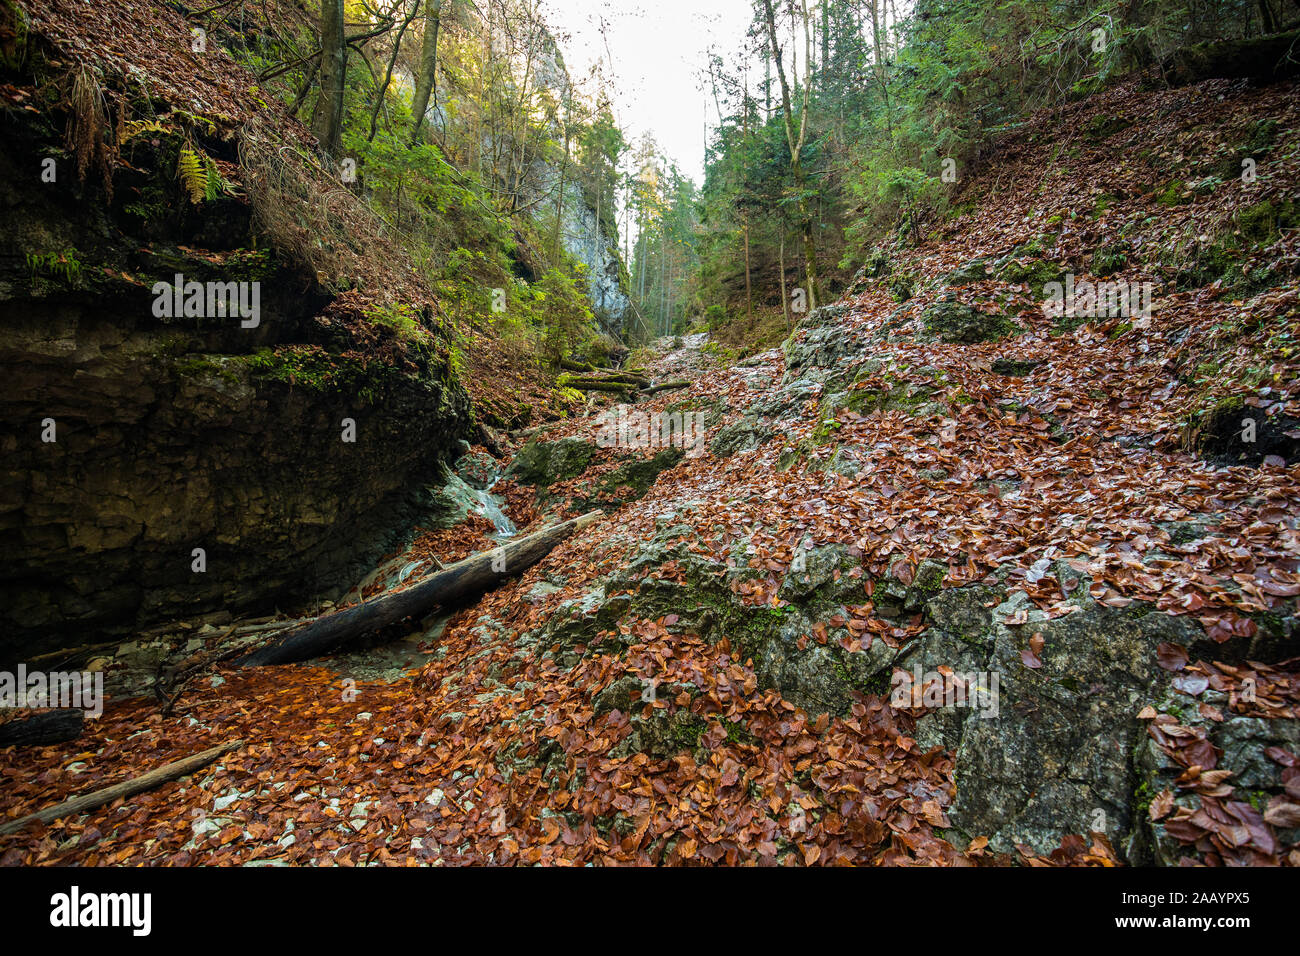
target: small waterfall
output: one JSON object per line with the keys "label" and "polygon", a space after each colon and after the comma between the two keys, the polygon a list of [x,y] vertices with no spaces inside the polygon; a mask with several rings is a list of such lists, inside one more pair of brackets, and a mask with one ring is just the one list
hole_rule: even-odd
{"label": "small waterfall", "polygon": [[492,522],[496,530],[495,538],[504,538],[513,536],[517,531],[516,527],[501,507],[502,503],[501,499],[491,494],[491,490],[500,478],[496,476],[485,490],[470,488],[470,493],[479,504],[481,513]]}

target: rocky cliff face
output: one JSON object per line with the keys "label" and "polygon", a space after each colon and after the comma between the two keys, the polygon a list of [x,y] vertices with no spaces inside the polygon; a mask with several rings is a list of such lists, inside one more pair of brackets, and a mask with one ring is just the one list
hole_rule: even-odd
{"label": "rocky cliff face", "polygon": [[[230,196],[194,205],[175,178],[177,147],[165,137],[137,143],[115,180],[111,202],[93,176],[82,187],[58,131],[43,115],[12,110],[1,114],[0,205],[6,225],[0,244],[0,448],[0,659],[15,659],[183,614],[250,610],[319,593],[343,582],[404,534],[421,505],[423,481],[438,471],[469,419],[469,403],[443,361],[365,319],[255,237],[247,200]],[[166,316],[153,287],[180,275],[188,282],[237,282],[257,294],[258,315]],[[206,143],[217,161],[235,159],[233,144]],[[53,159],[54,182],[41,181],[44,157]]]}
{"label": "rocky cliff face", "polygon": [[587,268],[588,292],[594,312],[604,327],[622,336],[628,328],[632,318],[631,305],[620,276],[622,261],[619,255],[616,237],[607,235],[598,220],[596,211],[582,190],[576,184],[568,183],[565,188],[562,240],[567,251]]}
{"label": "rocky cliff face", "polygon": [[[568,253],[585,266],[589,301],[602,328],[620,337],[624,336],[632,320],[632,310],[625,284],[624,265],[619,250],[617,230],[612,233],[602,219],[610,210],[597,210],[595,201],[569,173],[564,180],[561,207],[561,242]],[[527,184],[529,205],[534,206],[539,223],[553,220],[557,195],[561,187],[561,170],[556,162],[540,160],[531,164]],[[575,94],[558,45],[548,34],[545,52],[534,65],[533,83],[549,92],[555,104],[562,104]],[[430,128],[445,130],[449,113],[446,104],[457,102],[455,91],[441,90],[439,104],[430,104],[425,116]],[[415,77],[399,67],[394,74],[394,84],[409,91],[414,89]],[[553,125],[554,140],[562,143],[563,135],[557,123]]]}
{"label": "rocky cliff face", "polygon": [[[622,277],[623,266],[618,247],[617,232],[610,236],[601,220],[602,212],[577,182],[569,179],[564,182],[561,223],[561,240],[567,252],[586,267],[588,292],[592,307],[602,327],[620,336],[624,334],[632,318],[631,306]],[[552,39],[548,54],[540,59],[536,69],[536,81],[539,86],[552,92],[557,103],[563,103],[575,95],[559,49]],[[536,197],[546,197],[547,213],[552,215],[562,173],[556,165],[538,162],[532,168]]]}

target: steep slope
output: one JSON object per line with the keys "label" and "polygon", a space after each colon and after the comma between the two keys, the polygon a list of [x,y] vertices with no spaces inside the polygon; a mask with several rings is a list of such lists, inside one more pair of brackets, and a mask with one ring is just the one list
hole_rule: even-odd
{"label": "steep slope", "polygon": [[[1297,90],[1214,81],[1170,92],[1122,87],[1023,126],[967,186],[970,214],[912,245],[880,250],[845,301],[806,316],[785,348],[722,368],[691,342],[662,347],[656,374],[691,379],[690,388],[529,436],[509,501],[564,515],[608,495],[612,515],[475,605],[420,627],[429,662],[408,681],[367,682],[355,661],[211,675],[170,719],[135,701],[111,706],[74,774],[54,747],[5,777],[4,815],[18,816],[78,786],[118,778],[139,764],[239,736],[251,743],[203,776],[127,805],[0,842],[2,862],[983,864],[988,862],[1299,864],[1297,601],[1300,590],[1296,238]],[[609,475],[670,450],[658,436],[665,414],[703,440],[638,489]],[[1151,286],[1151,312],[1117,294],[1051,307],[1054,281],[1073,289],[1109,277]],[[1214,171],[1245,158],[1258,160],[1254,183]]]}

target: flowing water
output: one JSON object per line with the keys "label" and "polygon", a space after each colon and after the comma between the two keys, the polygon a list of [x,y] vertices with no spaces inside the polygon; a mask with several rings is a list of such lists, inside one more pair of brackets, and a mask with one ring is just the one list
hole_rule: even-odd
{"label": "flowing water", "polygon": [[470,493],[481,505],[481,514],[492,522],[496,530],[492,537],[498,540],[511,537],[516,534],[517,528],[502,509],[502,500],[490,492],[500,478],[496,475],[486,489],[482,490],[470,488]]}

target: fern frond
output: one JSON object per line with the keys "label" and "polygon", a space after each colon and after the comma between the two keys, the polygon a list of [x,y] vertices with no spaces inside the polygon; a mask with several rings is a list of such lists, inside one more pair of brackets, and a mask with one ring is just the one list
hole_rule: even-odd
{"label": "fern frond", "polygon": [[186,145],[181,147],[178,165],[178,175],[192,203],[197,205],[205,198],[207,182],[206,156],[199,150]]}
{"label": "fern frond", "polygon": [[206,164],[206,171],[204,197],[209,202],[214,201],[219,198],[225,184],[216,164],[211,158],[205,156]]}
{"label": "fern frond", "polygon": [[118,137],[118,144],[122,145],[137,136],[147,133],[165,134],[167,131],[158,120],[130,120],[122,124]]}

